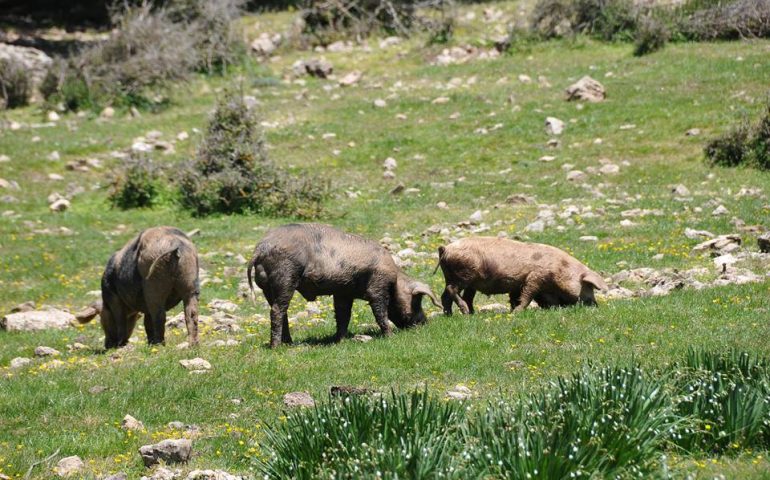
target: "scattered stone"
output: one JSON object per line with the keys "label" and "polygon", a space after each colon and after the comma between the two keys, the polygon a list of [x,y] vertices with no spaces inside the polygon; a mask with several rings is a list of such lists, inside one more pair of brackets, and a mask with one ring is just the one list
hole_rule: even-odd
{"label": "scattered stone", "polygon": [[284,405],[291,408],[298,407],[315,407],[315,402],[308,392],[292,392],[284,395],[283,400]]}
{"label": "scattered stone", "polygon": [[388,157],[383,163],[383,167],[387,170],[394,170],[397,166],[397,162],[394,158],[390,157]]}
{"label": "scattered stone", "polygon": [[710,239],[716,237],[713,233],[703,230],[697,230],[689,228],[685,228],[684,235],[689,239],[699,239],[703,238]]}
{"label": "scattered stone", "polygon": [[239,306],[234,303],[227,300],[221,299],[214,299],[207,304],[210,309],[214,310],[228,312],[233,312],[237,310]]}
{"label": "scattered stone", "polygon": [[59,356],[60,352],[57,350],[50,347],[44,346],[39,346],[35,348],[34,353],[35,356],[38,357]]}
{"label": "scattered stone", "polygon": [[435,105],[441,104],[445,104],[449,102],[450,98],[445,96],[441,96],[432,100],[431,103]]}
{"label": "scattered stone", "polygon": [[13,358],[10,362],[10,368],[13,369],[19,369],[24,367],[32,363],[32,359],[24,357],[15,357],[17,358]]}
{"label": "scattered stone", "polygon": [[115,114],[115,109],[109,106],[104,108],[100,114],[100,117],[103,118],[107,119],[109,118],[113,118]]}
{"label": "scattered stone", "polygon": [[324,59],[310,59],[312,60],[302,61],[304,66],[305,72],[309,75],[318,78],[327,78],[331,75],[333,71],[333,67],[331,63]]}
{"label": "scattered stone", "polygon": [[485,305],[479,307],[478,310],[481,313],[506,313],[510,311],[510,306],[499,303],[494,303]]}
{"label": "scattered stone", "polygon": [[545,123],[546,133],[550,135],[560,135],[564,130],[565,126],[564,122],[554,117],[546,117]]}
{"label": "scattered stone", "polygon": [[104,386],[98,385],[89,388],[89,393],[93,395],[97,395],[102,393],[108,390],[108,388]]}
{"label": "scattered stone", "polygon": [[470,222],[476,224],[481,222],[483,218],[483,214],[481,210],[477,210],[471,214],[469,218]]}
{"label": "scattered stone", "polygon": [[387,102],[385,100],[381,99],[375,99],[373,103],[374,106],[378,108],[383,108],[387,106]]}
{"label": "scattered stone", "polygon": [[181,477],[181,472],[178,470],[171,470],[164,467],[158,467],[152,475],[148,476],[142,476],[139,480],[175,480]]}
{"label": "scattered stone", "polygon": [[595,242],[598,241],[598,237],[596,236],[582,236],[578,238],[581,241],[591,242]]}
{"label": "scattered stone", "polygon": [[363,73],[359,71],[353,71],[343,76],[339,81],[339,85],[344,87],[347,86],[352,86],[359,82],[362,77]]}
{"label": "scattered stone", "polygon": [[168,439],[155,444],[141,446],[139,452],[146,467],[150,467],[163,461],[168,464],[173,463],[182,463],[186,462],[190,459],[192,451],[192,442],[187,439]]}
{"label": "scattered stone", "polygon": [[375,392],[369,389],[361,387],[347,386],[331,386],[330,389],[330,394],[333,396],[342,396],[361,395],[365,395],[370,394]]}
{"label": "scattered stone", "polygon": [[197,357],[192,359],[184,359],[179,361],[180,365],[186,369],[192,372],[204,372],[210,370],[212,367],[210,363],[204,359]]}
{"label": "scattered stone", "polygon": [[231,347],[240,345],[240,341],[233,339],[225,339],[227,340],[217,339],[219,340],[215,340],[208,343],[208,346],[213,347]]}
{"label": "scattered stone", "polygon": [[546,163],[554,161],[557,158],[554,156],[550,155],[546,155],[539,158],[540,163],[541,162],[546,162]]}
{"label": "scattered stone", "polygon": [[193,470],[187,475],[186,480],[244,480],[245,477],[233,475],[225,471],[219,470]]}
{"label": "scattered stone", "polygon": [[512,370],[520,368],[523,368],[526,364],[522,361],[518,360],[514,360],[504,363],[506,364],[503,365]]}
{"label": "scattered stone", "polygon": [[59,461],[54,469],[57,476],[66,478],[72,476],[79,473],[85,466],[85,465],[81,458],[77,456],[71,456],[63,458]]}
{"label": "scattered stone", "polygon": [[566,178],[569,181],[582,181],[588,178],[587,174],[579,170],[572,170],[567,173]]}
{"label": "scattered stone", "polygon": [[591,102],[600,102],[604,100],[606,96],[605,88],[602,84],[588,76],[585,76],[567,88],[565,92],[567,101],[578,100],[585,100]]}
{"label": "scattered stone", "polygon": [[253,52],[259,56],[267,57],[273,54],[277,47],[276,43],[271,39],[269,34],[263,32],[259,37],[252,42],[250,46]]}
{"label": "scattered stone", "polygon": [[630,220],[626,219],[619,221],[620,226],[625,228],[632,227],[637,225],[636,223]]}
{"label": "scattered stone", "polygon": [[672,194],[673,192],[674,196],[681,197],[688,197],[690,196],[690,192],[688,188],[684,185],[682,184],[677,184],[679,185],[675,185],[672,189]]}
{"label": "scattered stone", "polygon": [[128,480],[128,478],[127,474],[123,472],[119,472],[119,473],[114,474],[104,478],[103,480]]}
{"label": "scattered stone", "polygon": [[700,135],[701,131],[699,128],[694,128],[687,130],[685,133],[686,136],[696,136]]}
{"label": "scattered stone", "polygon": [[721,255],[713,259],[714,264],[721,272],[725,272],[728,267],[733,265],[738,262],[738,258],[728,252],[727,254]]}
{"label": "scattered stone", "polygon": [[63,212],[70,208],[71,204],[70,201],[64,198],[57,199],[49,205],[49,209],[53,212]]}
{"label": "scattered stone", "polygon": [[537,232],[535,233],[543,232],[545,228],[545,222],[541,219],[539,219],[529,224],[525,227],[525,231],[532,232]]}
{"label": "scattered stone", "polygon": [[59,120],[60,118],[57,112],[53,111],[49,111],[47,114],[47,119],[52,122],[55,122]]}
{"label": "scattered stone", "polygon": [[0,327],[8,331],[31,331],[51,329],[63,329],[68,327],[75,321],[75,317],[70,313],[59,310],[36,310],[9,314],[0,319]]}
{"label": "scattered stone", "polygon": [[464,400],[472,397],[473,393],[469,388],[463,385],[457,385],[452,389],[446,392],[446,397],[449,399],[460,400]]}
{"label": "scattered stone", "polygon": [[125,430],[136,431],[140,431],[144,429],[143,423],[131,415],[127,414],[122,420],[121,427]]}
{"label": "scattered stone", "polygon": [[760,252],[765,253],[770,253],[770,233],[765,233],[757,238],[757,242]]}
{"label": "scattered stone", "polygon": [[706,251],[720,255],[735,251],[740,248],[742,241],[739,235],[733,234],[721,235],[715,238],[703,242],[693,247],[693,251]]}
{"label": "scattered stone", "polygon": [[379,42],[379,46],[381,49],[385,49],[395,45],[399,44],[403,41],[400,37],[394,36],[389,36]]}
{"label": "scattered stone", "polygon": [[443,201],[439,201],[438,203],[437,201],[436,207],[440,209],[447,209],[448,207],[447,203]]}
{"label": "scattered stone", "polygon": [[373,337],[363,334],[357,334],[353,336],[353,341],[362,343],[366,343],[372,341]]}
{"label": "scattered stone", "polygon": [[726,207],[723,206],[725,205],[718,205],[712,212],[712,216],[720,216],[728,214],[729,212]]}
{"label": "scattered stone", "polygon": [[617,165],[612,163],[608,163],[603,165],[599,168],[599,172],[605,175],[618,174],[621,168]]}

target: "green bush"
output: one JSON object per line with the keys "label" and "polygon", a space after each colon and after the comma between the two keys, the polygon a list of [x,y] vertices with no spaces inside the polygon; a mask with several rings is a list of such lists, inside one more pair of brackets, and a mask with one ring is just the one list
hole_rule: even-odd
{"label": "green bush", "polygon": [[268,215],[312,218],[321,214],[323,200],[327,197],[327,186],[325,182],[291,175],[268,160],[263,136],[255,113],[246,106],[241,95],[229,90],[220,100],[209,122],[207,133],[195,159],[185,166],[181,176],[180,189],[182,204],[197,215],[206,215],[216,213],[239,213],[254,212]]}
{"label": "green bush", "polygon": [[8,59],[0,59],[0,110],[6,108],[10,109],[26,105],[30,94],[31,84],[28,73],[23,65],[16,61]]}
{"label": "green bush", "polygon": [[765,110],[757,123],[753,125],[745,118],[736,126],[725,134],[710,141],[705,148],[706,159],[709,164],[730,167],[744,165],[763,170],[770,170],[770,99],[768,99]]}
{"label": "green bush", "polygon": [[530,23],[532,31],[544,38],[550,38],[576,34],[586,34],[604,40],[629,40],[633,37],[639,13],[631,0],[539,0],[534,7]]}
{"label": "green bush", "polygon": [[352,395],[339,399],[332,398],[319,406],[287,416],[286,421],[268,430],[264,443],[267,457],[257,466],[264,478],[308,480],[319,478],[349,479],[368,478],[406,478],[419,479],[451,477],[456,468],[461,446],[457,441],[465,410],[460,403],[439,401],[422,391],[409,394],[394,394],[378,398]]}
{"label": "green bush", "polygon": [[761,38],[770,38],[770,0],[738,0],[722,2],[694,0],[695,6],[687,8],[689,14],[684,16],[681,22],[681,30],[686,38],[696,40],[731,40],[756,37]]}
{"label": "green bush", "polygon": [[651,16],[646,16],[641,18],[635,35],[634,56],[642,56],[659,50],[664,47],[669,38],[669,30],[663,22]]}
{"label": "green bush", "polygon": [[150,157],[143,155],[130,155],[113,174],[110,187],[109,200],[114,207],[125,209],[150,207],[154,205],[163,186],[162,180],[159,176],[159,170]]}

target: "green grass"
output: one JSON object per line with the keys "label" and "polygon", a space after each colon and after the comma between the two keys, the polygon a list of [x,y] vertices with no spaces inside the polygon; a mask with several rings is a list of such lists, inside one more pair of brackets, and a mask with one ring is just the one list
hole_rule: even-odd
{"label": "green grass", "polygon": [[[0,131],[0,153],[12,158],[0,166],[0,178],[19,181],[21,191],[1,191],[20,200],[0,207],[15,213],[0,217],[0,312],[26,300],[75,309],[89,303],[109,255],[142,228],[163,223],[202,231],[194,239],[212,282],[202,286],[202,305],[217,297],[236,300],[240,277],[225,276],[225,268],[239,266],[227,252],[247,256],[267,228],[292,220],[245,215],[192,218],[167,198],[153,209],[123,211],[109,208],[106,172],[117,163],[109,152],[129,147],[132,139],[156,128],[169,140],[184,130],[192,135],[170,155],[155,158],[170,165],[193,156],[199,137],[192,128],[203,129],[219,91],[240,73],[245,91],[260,99],[263,118],[279,127],[266,129],[271,158],[294,171],[331,178],[336,197],[327,202],[325,222],[378,239],[387,234],[402,245],[414,240],[418,252],[434,253],[443,240],[437,234],[421,235],[432,224],[450,228],[479,208],[491,230],[560,246],[605,275],[620,271],[619,260],[632,267],[713,268],[711,260],[690,253],[696,242],[681,234],[686,227],[732,234],[731,216],[768,227],[770,174],[749,169],[707,168],[702,159],[706,139],[726,131],[742,112],[761,112],[770,70],[768,41],[669,45],[664,51],[634,59],[631,45],[606,45],[583,40],[544,43],[497,59],[444,67],[428,65],[441,48],[424,46],[419,38],[382,52],[372,40],[373,52],[325,53],[339,74],[357,68],[366,73],[359,87],[324,91],[327,81],[308,79],[305,85],[278,80],[293,61],[317,54],[282,50],[280,59],[259,67],[247,66],[225,78],[198,78],[176,90],[169,109],[129,119],[122,111],[112,120],[66,115],[55,127]],[[180,433],[164,428],[173,419],[200,425],[203,434],[194,441],[195,456],[188,468],[215,467],[247,474],[263,452],[257,447],[265,424],[282,417],[282,394],[303,389],[322,399],[332,384],[407,391],[419,383],[438,395],[460,382],[472,388],[479,402],[500,392],[527,392],[589,360],[603,364],[624,364],[634,359],[649,367],[680,360],[689,347],[735,348],[759,354],[767,349],[770,282],[675,293],[667,297],[605,302],[598,308],[432,318],[428,325],[380,339],[369,308],[357,302],[351,331],[375,335],[373,343],[324,344],[334,331],[331,299],[321,300],[321,313],[291,325],[296,345],[269,351],[266,302],[237,299],[243,332],[232,335],[243,342],[239,347],[211,348],[205,343],[226,336],[204,327],[198,351],[176,350],[185,334],[171,331],[165,348],[149,349],[141,329],[134,335],[138,347],[115,361],[99,352],[101,331],[96,322],[74,331],[0,334],[0,472],[20,478],[31,464],[55,452],[84,457],[91,477],[122,469],[135,478],[144,470],[137,451],[140,445]],[[712,457],[678,456],[671,464],[676,476],[767,478],[768,453],[743,450]],[[523,232],[539,211],[535,205],[493,207],[515,192],[534,196],[542,204],[589,206],[605,214],[541,233]],[[629,164],[617,176],[588,178],[604,198],[565,181],[564,162],[584,171],[604,158]],[[586,73],[606,85],[608,100],[579,109],[563,100],[563,89]],[[37,344],[59,348],[66,366],[48,371],[39,359],[31,369],[7,370],[11,358],[30,355]],[[53,191],[65,192],[69,183],[85,188],[64,214],[49,213],[45,197]],[[436,259],[419,257],[407,272],[441,291],[444,281],[432,272]],[[394,182],[381,179],[383,160],[391,155],[398,160],[397,180],[420,193],[390,196]],[[559,148],[546,148],[545,116],[555,116],[568,123]],[[621,210],[662,208],[664,216],[635,219],[637,227],[620,228]],[[207,375],[190,375],[178,365],[179,358],[205,357],[214,367]],[[78,174],[64,169],[67,161],[91,157],[103,160],[104,170]],[[44,122],[40,110],[30,107],[6,113],[8,119],[26,123]],[[117,426],[126,413],[143,421],[148,430],[128,436]],[[485,31],[481,22],[461,29],[455,42],[473,41]],[[688,204],[673,200],[669,186],[685,183],[694,197]],[[552,87],[519,83],[518,74],[546,76]],[[718,197],[731,214],[712,218],[707,202]],[[761,188],[765,197],[735,196],[742,187]],[[263,25],[288,21],[288,14],[271,14],[260,21]],[[93,350],[69,353],[65,346],[79,340]],[[71,236],[34,232],[61,227],[75,231]],[[50,466],[37,466],[33,478],[49,478]],[[296,296],[289,314],[304,311],[305,301]],[[755,250],[756,234],[743,232],[744,244]],[[599,243],[577,241],[581,235],[598,235]],[[700,127],[700,137],[684,137],[685,130]],[[431,99],[447,95],[451,102],[434,106]],[[388,100],[385,109],[371,106],[376,97]],[[467,87],[445,88],[455,76]],[[65,181],[49,181],[47,173],[63,174]],[[483,136],[474,130],[504,124]],[[109,387],[103,394],[88,393],[96,385]],[[554,163],[538,162],[542,155],[556,155]],[[511,369],[504,364],[518,360],[524,367]],[[61,160],[45,158],[56,149]],[[506,300],[478,298],[481,304]],[[606,199],[627,199],[621,206]],[[350,199],[345,190],[361,193]]]}

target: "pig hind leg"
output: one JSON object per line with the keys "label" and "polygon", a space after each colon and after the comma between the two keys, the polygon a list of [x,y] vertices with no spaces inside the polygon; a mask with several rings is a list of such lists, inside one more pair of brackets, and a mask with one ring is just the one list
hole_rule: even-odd
{"label": "pig hind leg", "polygon": [[145,315],[145,325],[147,336],[148,344],[163,344],[165,339],[166,304],[171,293],[172,287],[164,282],[158,282],[152,281],[147,283],[143,286],[145,303],[147,309]]}
{"label": "pig hind leg", "polygon": [[288,322],[288,310],[290,302],[298,285],[298,281],[291,266],[286,265],[277,267],[274,273],[269,276],[269,281],[266,287],[263,291],[267,300],[270,305],[271,335],[270,344],[271,348],[277,347],[282,343],[292,343]]}
{"label": "pig hind leg", "polygon": [[474,312],[473,301],[475,297],[476,293],[476,288],[468,287],[463,291],[461,300],[465,303],[465,307],[467,311],[465,313],[473,314]]}
{"label": "pig hind leg", "polygon": [[441,297],[445,315],[452,315],[452,304],[456,303],[462,314],[469,314],[469,308],[465,301],[461,298],[459,287],[453,284],[448,283]]}
{"label": "pig hind leg", "polygon": [[105,349],[118,348],[126,345],[133,331],[136,322],[137,316],[136,312],[132,312],[116,297],[106,299],[100,318],[102,327],[105,334]]}

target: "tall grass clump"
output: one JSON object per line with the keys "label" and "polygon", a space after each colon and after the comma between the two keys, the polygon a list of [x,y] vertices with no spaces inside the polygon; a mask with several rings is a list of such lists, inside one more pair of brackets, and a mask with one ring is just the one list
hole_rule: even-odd
{"label": "tall grass clump", "polygon": [[754,125],[746,119],[742,120],[728,132],[710,141],[705,148],[706,159],[709,164],[728,167],[744,165],[762,170],[770,170],[770,98],[768,98],[764,110],[759,119]]}
{"label": "tall grass clump", "polygon": [[605,368],[600,370],[588,369],[571,377],[560,379],[550,387],[518,400],[490,404],[486,410],[471,418],[466,431],[470,469],[477,478],[571,478],[583,475],[604,478],[646,475],[653,470],[677,420],[662,381],[648,377],[638,368]]}
{"label": "tall grass clump", "polygon": [[454,475],[459,448],[458,431],[464,417],[464,409],[460,403],[437,400],[424,392],[413,392],[409,394],[391,394],[376,398],[361,396],[349,396],[342,399],[332,399],[317,407],[288,415],[285,421],[268,430],[265,440],[267,457],[258,466],[265,478],[278,479],[291,478],[299,480],[323,478],[328,479],[389,478],[405,478],[420,479],[450,477]]}
{"label": "tall grass clump", "polygon": [[199,216],[217,213],[245,213],[249,212],[277,216],[294,216],[302,218],[311,218],[319,216],[328,191],[327,184],[322,180],[290,174],[273,163],[268,157],[264,138],[256,113],[246,105],[241,95],[232,90],[223,95],[210,119],[205,137],[194,159],[181,172],[180,189],[182,205]]}
{"label": "tall grass clump", "polygon": [[677,436],[676,443],[689,451],[701,451],[710,454],[727,452],[740,449],[770,449],[770,366],[766,360],[733,350],[721,353],[690,350],[683,364],[674,366],[674,381],[679,397],[676,401],[676,414],[688,420]]}
{"label": "tall grass clump", "polygon": [[16,108],[27,104],[31,91],[31,80],[29,74],[23,64],[17,61],[10,59],[0,59],[0,110]]}

